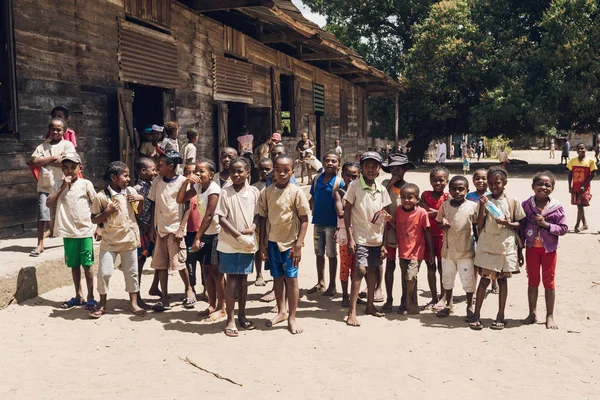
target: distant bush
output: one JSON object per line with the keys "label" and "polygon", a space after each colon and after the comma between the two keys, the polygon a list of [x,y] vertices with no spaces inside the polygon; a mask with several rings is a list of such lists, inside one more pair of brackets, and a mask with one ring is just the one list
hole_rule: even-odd
{"label": "distant bush", "polygon": [[492,138],[485,138],[486,152],[490,158],[497,158],[499,152],[503,147],[509,156],[513,150],[510,146],[511,140],[506,138],[502,136]]}

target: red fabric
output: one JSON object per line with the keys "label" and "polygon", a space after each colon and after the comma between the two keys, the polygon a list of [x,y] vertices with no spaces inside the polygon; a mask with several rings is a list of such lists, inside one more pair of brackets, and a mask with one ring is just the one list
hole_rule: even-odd
{"label": "red fabric", "polygon": [[[528,247],[526,250],[526,268],[528,279],[528,287],[538,287],[540,283],[540,280],[542,280],[545,289],[555,289],[555,276],[557,260],[557,251],[547,253],[543,247]],[[541,279],[540,277],[540,269],[541,271]]]}
{"label": "red fabric", "polygon": [[351,254],[348,250],[347,245],[339,245],[340,257],[340,280],[347,283],[352,276],[353,278],[356,261],[355,254]]}
{"label": "red fabric", "polygon": [[[443,236],[432,236],[432,243],[434,248],[434,252],[436,259],[441,260],[442,256],[441,257],[441,252],[443,245]],[[429,257],[430,252],[429,245],[428,247],[426,240],[425,243],[425,257]]]}
{"label": "red fabric", "polygon": [[190,199],[190,215],[187,224],[187,232],[196,232],[199,230],[201,223],[200,217],[198,209],[197,196],[195,196]]}
{"label": "red fabric", "polygon": [[402,207],[398,207],[396,211],[396,233],[398,258],[412,260],[423,260],[425,255],[425,244],[424,233],[425,229],[430,228],[426,211],[420,207],[416,207],[411,211],[405,211]]}
{"label": "red fabric", "polygon": [[39,175],[41,167],[39,166],[33,165],[29,165],[31,171],[36,181],[40,180],[39,179]]}
{"label": "red fabric", "polygon": [[[77,147],[77,143],[75,131],[69,128],[64,134],[63,139],[69,141],[73,144],[76,149]],[[50,136],[50,131],[48,131],[46,137],[47,140]]]}
{"label": "red fabric", "polygon": [[[439,210],[443,202],[449,199],[449,193],[444,192],[440,198],[436,200],[432,195],[433,191],[423,191],[423,199],[426,205],[432,209]],[[443,229],[439,228],[435,217],[429,217],[431,236],[436,237],[438,236],[443,237]]]}

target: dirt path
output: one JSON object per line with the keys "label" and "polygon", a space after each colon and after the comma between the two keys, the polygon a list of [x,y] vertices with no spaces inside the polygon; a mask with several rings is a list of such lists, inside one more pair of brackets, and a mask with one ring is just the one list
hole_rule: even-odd
{"label": "dirt path", "polygon": [[[263,323],[269,318],[272,305],[257,302],[264,288],[250,287],[249,317],[258,325],[258,330],[243,332],[236,340],[221,333],[225,322],[207,323],[197,321],[196,312],[176,306],[172,311],[140,319],[118,309],[97,320],[90,320],[82,309],[60,310],[57,305],[72,295],[72,287],[59,288],[20,305],[13,305],[0,312],[0,352],[4,361],[0,364],[0,399],[42,398],[47,399],[104,398],[234,398],[352,398],[377,399],[414,396],[421,398],[591,398],[598,397],[600,373],[599,321],[600,281],[598,254],[599,197],[587,211],[592,230],[585,234],[569,233],[561,240],[557,278],[557,331],[547,331],[543,325],[521,326],[518,320],[527,314],[525,273],[510,279],[507,310],[508,326],[504,331],[471,331],[464,322],[464,294],[458,282],[455,293],[458,297],[457,314],[441,320],[428,311],[414,318],[393,313],[385,318],[361,317],[362,328],[350,328],[343,323],[346,312],[340,305],[341,298],[302,295],[298,315],[305,332],[298,336],[289,335],[284,325],[268,330]],[[308,239],[300,274],[300,288],[310,288],[316,281],[312,243]],[[116,272],[111,284],[112,308],[126,308],[121,272]],[[522,200],[531,194],[530,179],[510,179],[508,186],[511,193]],[[566,206],[570,228],[574,224],[575,209],[569,205],[566,180],[557,181],[556,197]],[[497,309],[497,296],[489,294],[482,310],[483,323],[488,327]],[[405,177],[423,189],[429,187],[427,173],[415,172]],[[427,301],[426,272],[422,269],[419,282],[421,305]],[[204,368],[243,385],[239,386],[184,363],[185,357]],[[182,282],[176,276],[171,280],[174,294],[182,291]],[[146,292],[151,277],[144,274],[142,286]],[[545,314],[542,296],[538,313]]]}

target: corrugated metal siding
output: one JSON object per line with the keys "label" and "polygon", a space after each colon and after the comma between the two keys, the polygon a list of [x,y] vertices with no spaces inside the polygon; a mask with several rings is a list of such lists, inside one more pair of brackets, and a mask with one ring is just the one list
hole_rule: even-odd
{"label": "corrugated metal siding", "polygon": [[249,104],[253,104],[253,66],[252,64],[221,56],[213,55],[213,95],[215,100],[240,102]]}
{"label": "corrugated metal siding", "polygon": [[119,68],[119,77],[121,81],[129,82],[166,88],[177,88],[179,84],[177,48],[176,42],[173,37],[125,21],[119,20],[119,49],[118,54]]}

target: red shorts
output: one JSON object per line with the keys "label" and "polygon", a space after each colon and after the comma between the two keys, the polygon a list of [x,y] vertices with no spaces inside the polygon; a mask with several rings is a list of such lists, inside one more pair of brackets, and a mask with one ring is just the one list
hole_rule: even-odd
{"label": "red shorts", "polygon": [[[526,268],[528,279],[528,287],[538,287],[542,279],[545,290],[546,289],[555,289],[555,275],[557,259],[557,255],[556,251],[548,253],[547,254],[544,247],[528,247],[526,250]],[[540,269],[541,271],[541,279],[540,278]]]}
{"label": "red shorts", "polygon": [[347,245],[339,245],[340,259],[340,280],[344,282],[348,281],[350,277],[352,277],[354,272],[356,261],[355,254],[351,254],[348,250]]}
{"label": "red shorts", "polygon": [[[434,249],[434,253],[437,259],[441,260],[442,257],[441,252],[443,244],[443,236],[432,236],[432,242]],[[426,241],[425,246],[425,258],[428,259],[429,257],[430,251],[429,247]]]}
{"label": "red shorts", "polygon": [[396,247],[386,246],[385,246],[387,253],[386,258],[386,262],[395,262],[395,260],[397,249]]}

